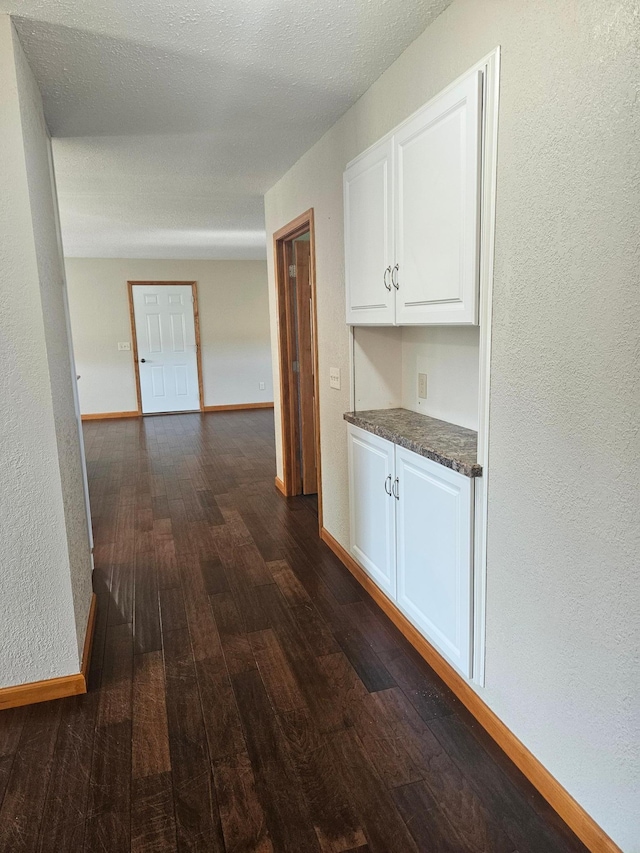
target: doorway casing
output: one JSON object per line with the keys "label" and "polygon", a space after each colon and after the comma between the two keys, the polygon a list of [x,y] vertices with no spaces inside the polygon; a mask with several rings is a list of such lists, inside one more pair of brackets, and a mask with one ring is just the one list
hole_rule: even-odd
{"label": "doorway casing", "polygon": [[314,209],[310,208],[273,234],[275,269],[277,325],[278,332],[283,474],[282,481],[276,476],[276,486],[287,497],[299,494],[300,464],[296,439],[297,434],[296,377],[293,367],[296,352],[294,307],[289,285],[288,266],[288,243],[309,232],[309,269],[311,300],[311,351],[313,366],[315,444],[318,495],[318,519],[322,530],[322,490],[319,406],[319,381],[316,285]]}

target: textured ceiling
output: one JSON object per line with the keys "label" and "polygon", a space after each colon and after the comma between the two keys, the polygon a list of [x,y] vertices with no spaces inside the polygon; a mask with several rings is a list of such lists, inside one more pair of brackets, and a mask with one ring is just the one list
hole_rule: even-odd
{"label": "textured ceiling", "polygon": [[191,0],[182,2],[150,0],[0,0],[0,11],[12,13],[23,46],[41,88],[54,146],[65,251],[69,256],[124,257],[254,258],[266,256],[262,194],[300,157],[452,0],[324,0],[316,5],[285,0]]}

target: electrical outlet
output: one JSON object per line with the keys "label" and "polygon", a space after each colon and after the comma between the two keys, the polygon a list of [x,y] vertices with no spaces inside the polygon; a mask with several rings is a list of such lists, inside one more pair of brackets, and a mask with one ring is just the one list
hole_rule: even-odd
{"label": "electrical outlet", "polygon": [[335,367],[330,367],[330,387],[333,389],[340,390],[341,386],[341,380],[340,369]]}
{"label": "electrical outlet", "polygon": [[427,399],[427,373],[418,373],[418,397],[422,399]]}
{"label": "electrical outlet", "polygon": [[259,382],[259,390],[265,390],[265,383],[266,382],[263,381]]}
{"label": "electrical outlet", "polygon": [[130,342],[118,342],[118,351],[129,351],[131,350],[131,346]]}

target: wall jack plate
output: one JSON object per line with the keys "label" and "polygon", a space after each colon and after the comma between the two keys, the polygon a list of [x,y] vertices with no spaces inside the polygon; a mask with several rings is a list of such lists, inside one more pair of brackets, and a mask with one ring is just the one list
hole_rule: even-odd
{"label": "wall jack plate", "polygon": [[418,397],[421,399],[427,399],[427,373],[418,373]]}

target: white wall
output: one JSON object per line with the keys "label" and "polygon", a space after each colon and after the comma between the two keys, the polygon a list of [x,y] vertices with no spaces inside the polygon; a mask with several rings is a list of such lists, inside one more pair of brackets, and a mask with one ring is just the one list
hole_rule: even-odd
{"label": "white wall", "polygon": [[[638,232],[640,223],[637,86],[639,35],[636,0],[532,0],[525,4],[491,0],[455,0],[337,124],[265,195],[267,236],[307,209],[315,209],[324,522],[341,544],[348,546],[348,501],[345,426],[341,415],[349,406],[348,382],[338,392],[327,387],[330,365],[349,373],[349,339],[344,317],[342,173],[346,163],[498,45],[502,47],[490,444],[486,682],[481,697],[627,853],[640,852],[640,677],[640,559],[640,451],[636,417],[640,407]],[[274,275],[269,259],[273,351],[277,352]],[[276,429],[279,473],[281,468],[280,436]]]}
{"label": "white wall", "polygon": [[[262,261],[241,261],[105,259],[65,258],[76,363],[81,378],[79,385],[82,414],[133,411],[137,409],[134,369],[131,352],[118,352],[117,342],[132,341],[127,288],[127,280],[197,280],[201,339],[205,406],[256,402],[271,402],[273,398],[266,263]],[[265,390],[258,389],[260,381],[265,382]]]}
{"label": "white wall", "polygon": [[0,174],[0,299],[2,306],[2,333],[0,337],[0,400],[0,516],[3,525],[0,540],[0,687],[78,673],[91,595],[91,569],[80,461],[79,431],[75,415],[69,346],[64,305],[64,271],[59,251],[49,161],[49,145],[39,92],[8,16],[0,14],[0,137],[2,141],[2,167]]}
{"label": "white wall", "polygon": [[[478,429],[479,336],[479,327],[442,327],[429,328],[407,327],[402,329],[402,407],[475,430]],[[418,398],[418,373],[427,373],[427,399]]]}

